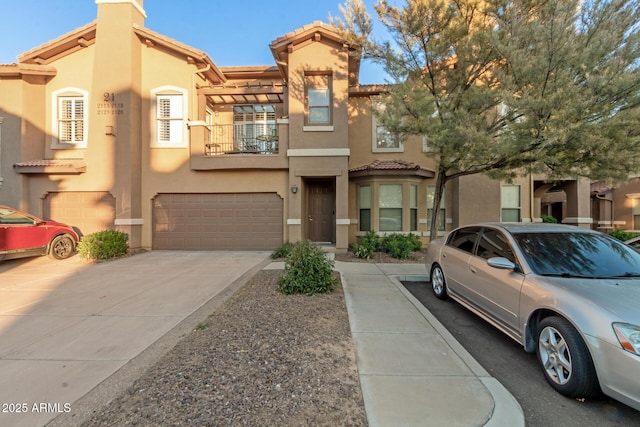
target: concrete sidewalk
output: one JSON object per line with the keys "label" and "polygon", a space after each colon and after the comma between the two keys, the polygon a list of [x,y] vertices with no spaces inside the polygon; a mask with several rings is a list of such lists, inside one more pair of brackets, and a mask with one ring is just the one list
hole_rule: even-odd
{"label": "concrete sidewalk", "polygon": [[[271,263],[267,252],[153,251],[112,262],[85,264],[73,259],[51,263],[45,258],[0,263],[0,402],[7,407],[0,415],[0,426],[77,426],[97,407],[114,398],[136,378],[262,268],[283,268],[285,263]],[[474,360],[439,323],[402,285],[399,280],[426,280],[424,264],[376,264],[335,262],[336,268],[341,273],[367,416],[371,426],[480,425],[524,425],[523,413],[514,398]]]}
{"label": "concrete sidewalk", "polygon": [[154,251],[118,260],[94,264],[81,263],[77,257],[53,263],[45,257],[0,263],[0,404],[0,426],[76,426],[98,406],[112,399],[217,308],[221,303],[270,262],[269,252]]}
{"label": "concrete sidewalk", "polygon": [[499,382],[489,375],[449,333],[401,284],[400,280],[427,280],[427,272],[423,264],[380,264],[336,262],[335,267],[341,274],[366,410],[370,426],[524,426],[524,417],[521,407],[513,397]]}

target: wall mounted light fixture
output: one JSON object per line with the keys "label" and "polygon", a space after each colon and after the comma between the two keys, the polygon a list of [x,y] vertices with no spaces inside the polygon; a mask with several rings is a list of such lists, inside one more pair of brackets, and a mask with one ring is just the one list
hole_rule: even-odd
{"label": "wall mounted light fixture", "polygon": [[298,190],[298,189],[297,185],[294,184],[291,188],[291,192],[294,194],[296,194]]}

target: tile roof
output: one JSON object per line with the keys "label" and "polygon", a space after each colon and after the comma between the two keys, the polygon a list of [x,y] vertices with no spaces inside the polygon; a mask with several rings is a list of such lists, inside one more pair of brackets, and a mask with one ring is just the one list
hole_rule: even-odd
{"label": "tile roof", "polygon": [[397,159],[395,160],[375,160],[371,163],[353,168],[349,170],[349,174],[362,175],[391,174],[414,175],[426,177],[434,177],[434,172],[433,171],[423,168],[418,164],[404,160]]}
{"label": "tile roof", "polygon": [[30,173],[75,174],[86,172],[86,162],[81,159],[39,159],[21,162],[13,164],[14,169],[19,173]]}
{"label": "tile roof", "polygon": [[595,193],[601,195],[611,191],[615,188],[614,186],[608,183],[600,181],[601,182],[594,182],[590,184],[590,189],[592,193]]}

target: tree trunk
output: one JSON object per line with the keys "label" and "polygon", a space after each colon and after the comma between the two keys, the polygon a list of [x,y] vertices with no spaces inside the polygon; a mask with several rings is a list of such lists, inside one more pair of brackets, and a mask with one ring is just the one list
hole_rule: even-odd
{"label": "tree trunk", "polygon": [[437,174],[434,195],[434,199],[433,212],[431,220],[430,229],[430,234],[429,238],[431,242],[437,238],[440,210],[440,205],[444,191],[445,185],[447,181],[447,176],[445,170],[439,169]]}

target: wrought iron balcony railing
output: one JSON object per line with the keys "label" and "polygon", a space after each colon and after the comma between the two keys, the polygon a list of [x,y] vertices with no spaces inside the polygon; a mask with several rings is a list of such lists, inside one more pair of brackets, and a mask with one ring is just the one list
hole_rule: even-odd
{"label": "wrought iron balcony railing", "polygon": [[275,123],[267,123],[265,124],[240,124],[218,125],[211,125],[209,137],[205,145],[205,154],[211,156],[227,154],[278,154],[278,138],[277,129]]}

